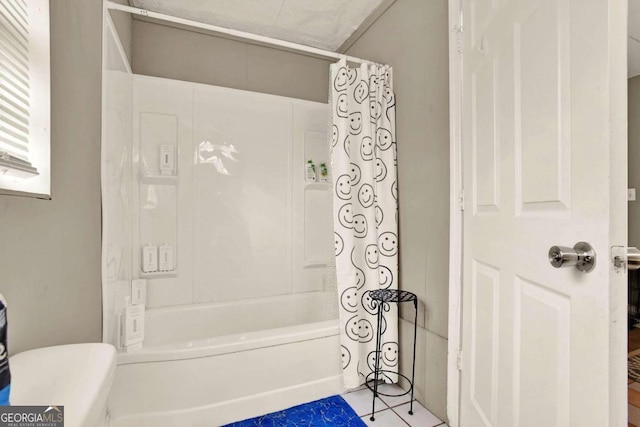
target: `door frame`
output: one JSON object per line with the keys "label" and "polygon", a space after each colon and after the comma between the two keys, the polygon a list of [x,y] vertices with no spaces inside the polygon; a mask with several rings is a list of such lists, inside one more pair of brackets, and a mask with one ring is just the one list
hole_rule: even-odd
{"label": "door frame", "polygon": [[450,427],[459,427],[460,395],[460,376],[462,337],[461,333],[462,319],[461,303],[462,299],[463,213],[464,202],[462,160],[462,67],[461,34],[463,30],[462,13],[462,0],[448,0],[449,32],[449,88],[450,120],[450,217],[449,274],[449,310],[448,333],[447,378],[447,414]]}
{"label": "door frame", "polygon": [[[462,0],[448,0],[450,137],[450,216],[448,350],[447,363],[447,413],[450,427],[459,427],[461,366],[462,352],[462,299],[463,221],[464,197],[462,159],[462,39],[461,34],[465,27],[462,15]],[[613,270],[610,253],[600,254],[600,264],[608,265],[610,273],[610,296],[611,318],[610,329],[609,410],[610,426],[627,426],[627,364],[618,362],[626,359],[627,325],[627,287],[621,284],[620,274]],[[609,0],[609,66],[610,80],[609,105],[625,105],[621,113],[609,109],[609,139],[627,139],[628,112],[627,107],[627,32],[628,0]],[[612,149],[610,153],[611,170],[620,172],[610,174],[611,207],[623,198],[626,202],[627,172],[626,161],[628,144],[624,144],[624,150]],[[613,235],[621,235],[624,229],[624,239],[619,245],[627,246],[627,210],[611,213],[612,222],[610,228]],[[625,162],[625,168],[613,167]],[[624,185],[624,192],[618,190]]]}

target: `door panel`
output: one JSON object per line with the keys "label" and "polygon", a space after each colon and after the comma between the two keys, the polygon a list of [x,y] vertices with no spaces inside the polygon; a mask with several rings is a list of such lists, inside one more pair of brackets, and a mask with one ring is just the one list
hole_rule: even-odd
{"label": "door panel", "polygon": [[497,75],[496,70],[498,65],[496,60],[486,60],[479,63],[478,68],[471,73],[473,116],[473,133],[472,137],[473,151],[474,184],[476,187],[473,192],[474,198],[474,211],[479,212],[490,212],[498,210],[500,182],[497,166],[500,159],[499,155],[498,134],[496,127],[496,99]]}
{"label": "door panel", "polygon": [[516,297],[514,315],[514,330],[516,339],[514,341],[514,365],[515,419],[519,426],[532,426],[548,425],[569,426],[569,409],[570,335],[570,300],[568,296],[553,291],[542,285],[517,277],[514,284]]}
{"label": "door panel", "polygon": [[[465,200],[463,228],[462,358],[460,420],[461,427],[613,426],[625,419],[611,399],[624,385],[624,379],[611,363],[623,364],[624,317],[614,309],[623,300],[614,286],[625,287],[625,281],[610,270],[609,248],[626,243],[626,231],[620,222],[627,207],[623,199],[626,162],[620,162],[626,141],[612,130],[613,117],[625,108],[611,70],[625,69],[625,56],[618,53],[611,35],[622,22],[612,11],[618,0],[483,0],[463,0],[463,15],[470,28],[464,30],[462,44],[462,141]],[[571,246],[580,241],[588,241],[597,251],[597,267],[588,275],[573,268],[554,269],[546,258],[551,245]]]}
{"label": "door panel", "polygon": [[[545,0],[532,6],[522,19],[516,21],[513,26],[514,54],[514,82],[516,138],[516,196],[518,212],[567,211],[570,203],[570,85],[568,40],[569,22],[567,8],[568,0]],[[542,170],[546,179],[539,179]]]}
{"label": "door panel", "polygon": [[472,315],[473,321],[471,335],[471,395],[472,402],[486,425],[495,425],[497,410],[497,369],[499,340],[498,335],[499,313],[498,307],[499,289],[500,284],[499,277],[499,271],[494,267],[475,261],[473,265],[472,296]]}

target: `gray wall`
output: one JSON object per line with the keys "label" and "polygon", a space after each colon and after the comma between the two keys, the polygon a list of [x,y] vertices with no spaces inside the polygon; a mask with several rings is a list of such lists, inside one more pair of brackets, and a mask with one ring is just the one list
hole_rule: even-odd
{"label": "gray wall", "polygon": [[628,246],[640,247],[640,168],[637,163],[640,158],[640,120],[634,119],[636,117],[640,117],[640,76],[628,79],[628,115],[629,119],[628,124],[628,188],[635,188],[637,201],[628,203]]}
{"label": "gray wall", "polygon": [[[363,35],[346,53],[392,65],[397,104],[397,119],[400,231],[400,288],[417,294],[420,301],[416,389],[418,399],[440,418],[446,419],[446,381],[448,306],[449,191],[448,15],[446,0],[397,0]],[[401,321],[401,351],[403,355],[401,369],[405,374],[411,371],[410,361],[413,327],[413,310],[403,310],[402,316],[412,322]]]}
{"label": "gray wall", "polygon": [[241,42],[145,21],[133,19],[132,66],[133,73],[214,85],[298,98],[327,103],[328,93],[328,62],[325,60],[261,46]]}
{"label": "gray wall", "polygon": [[[130,13],[116,10],[111,10],[110,13],[112,20],[128,61],[131,65],[132,57],[132,17]],[[126,0],[114,0],[119,3],[126,4]]]}
{"label": "gray wall", "polygon": [[101,90],[101,46],[102,0],[57,0],[51,2],[51,96],[52,200],[48,201],[14,196],[0,196],[0,270],[2,274],[0,290],[9,301],[9,349],[11,354],[38,347],[60,344],[101,340],[101,251],[100,150]]}

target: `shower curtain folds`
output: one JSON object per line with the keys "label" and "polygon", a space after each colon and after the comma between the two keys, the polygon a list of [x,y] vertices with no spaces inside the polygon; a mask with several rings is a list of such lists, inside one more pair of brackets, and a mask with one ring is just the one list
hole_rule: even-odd
{"label": "shower curtain folds", "polygon": [[[369,291],[379,289],[398,289],[398,208],[395,115],[395,96],[392,86],[390,67],[363,64],[356,68],[349,68],[345,59],[331,65],[330,100],[332,111],[331,147],[336,268],[338,292],[344,383],[347,388],[354,388],[363,383],[367,375],[374,370],[376,355],[375,339],[377,303],[370,298]],[[383,375],[386,382],[397,382],[398,358],[398,310],[396,304],[389,305],[385,302],[379,367],[392,373]]]}

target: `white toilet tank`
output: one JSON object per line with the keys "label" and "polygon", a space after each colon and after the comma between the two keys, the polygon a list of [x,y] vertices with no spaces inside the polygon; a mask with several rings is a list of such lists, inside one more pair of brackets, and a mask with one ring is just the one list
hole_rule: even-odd
{"label": "white toilet tank", "polygon": [[11,357],[9,361],[12,378],[10,400],[11,405],[29,405],[64,406],[65,427],[104,427],[107,421],[106,402],[113,379],[116,365],[116,350],[112,345],[99,343],[88,343],[48,347],[23,352]]}

